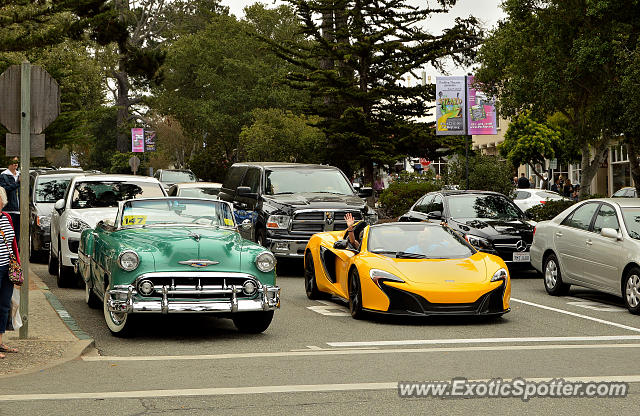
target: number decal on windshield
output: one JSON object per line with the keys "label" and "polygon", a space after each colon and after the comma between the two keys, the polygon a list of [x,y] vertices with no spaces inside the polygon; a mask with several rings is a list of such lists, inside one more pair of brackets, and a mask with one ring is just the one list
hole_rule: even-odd
{"label": "number decal on windshield", "polygon": [[228,218],[224,218],[224,221],[225,225],[229,226],[233,226],[234,224],[233,225],[233,220]]}
{"label": "number decal on windshield", "polygon": [[123,217],[122,225],[145,225],[147,216],[143,215],[128,215]]}

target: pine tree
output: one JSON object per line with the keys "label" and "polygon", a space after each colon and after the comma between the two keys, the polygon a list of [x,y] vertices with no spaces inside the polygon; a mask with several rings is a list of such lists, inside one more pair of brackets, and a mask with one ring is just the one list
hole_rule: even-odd
{"label": "pine tree", "polygon": [[401,157],[411,154],[420,156],[437,147],[432,123],[420,122],[419,118],[427,116],[435,97],[433,85],[408,86],[403,80],[408,75],[419,78],[418,70],[429,64],[440,69],[447,58],[458,64],[468,64],[473,57],[482,35],[476,18],[456,19],[452,27],[437,35],[431,34],[423,28],[426,19],[433,14],[446,13],[456,0],[439,0],[436,8],[413,7],[406,0],[288,0],[294,5],[303,24],[302,30],[310,41],[307,45],[275,43],[271,44],[283,58],[297,65],[300,70],[287,76],[291,85],[311,92],[314,100],[308,111],[324,118],[321,126],[327,135],[328,145],[327,161],[337,165],[350,174],[356,167],[364,167],[368,177],[372,181],[373,163],[392,164]]}

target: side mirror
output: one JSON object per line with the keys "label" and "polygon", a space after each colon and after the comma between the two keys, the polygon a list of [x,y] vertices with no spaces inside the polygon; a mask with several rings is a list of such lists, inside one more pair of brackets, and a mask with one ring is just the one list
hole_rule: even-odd
{"label": "side mirror", "polygon": [[604,237],[620,240],[622,239],[621,235],[615,229],[611,228],[602,228],[601,231],[601,235]]}
{"label": "side mirror", "polygon": [[243,220],[240,226],[240,229],[244,231],[248,231],[251,230],[252,226],[252,223],[250,219],[247,219]]}
{"label": "side mirror", "polygon": [[339,240],[335,242],[333,248],[343,250],[347,249],[348,241],[343,239],[344,240]]}
{"label": "side mirror", "polygon": [[370,187],[364,187],[359,190],[358,195],[362,198],[367,198],[373,196],[373,189]]}
{"label": "side mirror", "polygon": [[55,209],[59,212],[61,212],[65,207],[65,201],[64,199],[60,199],[56,201],[54,205],[54,209]]}
{"label": "side mirror", "polygon": [[443,218],[442,213],[441,211],[432,211],[427,214],[427,218],[430,219],[436,219],[440,220]]}
{"label": "side mirror", "polygon": [[237,196],[240,196],[248,198],[257,198],[257,194],[252,192],[250,187],[243,186],[239,186],[236,190],[236,191]]}

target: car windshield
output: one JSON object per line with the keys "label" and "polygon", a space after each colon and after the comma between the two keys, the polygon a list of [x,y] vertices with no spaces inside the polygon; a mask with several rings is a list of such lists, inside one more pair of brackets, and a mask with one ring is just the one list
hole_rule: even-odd
{"label": "car windshield", "polygon": [[174,224],[234,227],[235,224],[232,211],[228,204],[220,201],[173,198],[128,201],[123,206],[121,226],[141,226]]}
{"label": "car windshield", "polygon": [[192,172],[184,171],[162,171],[161,181],[164,182],[172,183],[187,182],[196,182],[197,180],[196,176]]}
{"label": "car windshield", "polygon": [[627,230],[631,238],[635,239],[640,240],[640,207],[628,207],[626,208],[621,208],[623,220]]}
{"label": "car windshield", "polygon": [[455,195],[449,197],[449,206],[450,216],[454,218],[476,218],[506,220],[519,220],[522,216],[521,211],[511,202],[507,198],[500,195]]}
{"label": "car windshield", "polygon": [[186,197],[204,198],[211,199],[217,199],[217,196],[220,191],[220,188],[208,187],[203,187],[199,188],[193,187],[187,188],[180,188],[178,191],[177,196]]}
{"label": "car windshield", "polygon": [[35,187],[35,203],[54,203],[58,200],[64,198],[64,194],[68,185],[70,182],[71,178],[46,178],[39,178]]}
{"label": "car windshield", "polygon": [[266,194],[271,195],[294,193],[332,193],[346,195],[353,195],[353,191],[348,181],[340,171],[335,169],[325,169],[284,168],[280,169],[266,169]]}
{"label": "car windshield", "polygon": [[80,182],[76,183],[72,198],[71,205],[72,209],[98,208],[109,207],[117,207],[119,201],[137,198],[160,197],[164,196],[162,188],[158,183],[137,181],[112,181],[104,182],[93,181],[89,182]]}
{"label": "car windshield", "polygon": [[423,223],[404,223],[400,224],[387,224],[370,227],[368,242],[368,251],[391,257],[402,258],[421,258],[440,259],[463,258],[470,256],[476,252],[465,242],[463,238],[447,227]]}

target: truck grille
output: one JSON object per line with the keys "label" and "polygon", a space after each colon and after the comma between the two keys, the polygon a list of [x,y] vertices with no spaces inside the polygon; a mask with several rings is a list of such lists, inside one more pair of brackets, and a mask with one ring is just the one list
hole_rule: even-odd
{"label": "truck grille", "polygon": [[361,212],[356,210],[344,210],[338,211],[322,210],[316,211],[306,211],[295,213],[292,220],[291,227],[291,233],[298,233],[311,234],[319,232],[339,230],[344,230],[347,226],[344,217],[347,212],[351,213],[355,221],[359,221],[363,219]]}

